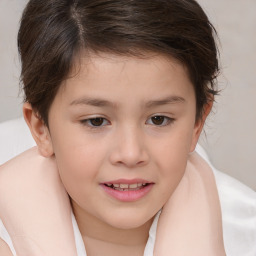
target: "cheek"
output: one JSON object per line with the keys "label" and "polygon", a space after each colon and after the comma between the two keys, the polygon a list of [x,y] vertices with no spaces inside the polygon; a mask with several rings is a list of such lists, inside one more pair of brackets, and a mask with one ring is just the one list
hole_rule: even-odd
{"label": "cheek", "polygon": [[163,137],[160,142],[156,140],[153,142],[154,146],[154,147],[150,146],[154,149],[154,154],[158,156],[159,159],[161,159],[160,163],[165,164],[167,168],[167,166],[178,166],[186,164],[190,150],[191,145],[193,136],[193,129],[184,129],[182,126],[179,130],[179,127],[175,128],[172,132],[169,133],[168,136]]}
{"label": "cheek", "polygon": [[97,176],[100,170],[102,162],[104,161],[104,149],[102,146],[102,144],[93,142],[88,138],[83,138],[77,134],[76,136],[67,136],[65,140],[61,139],[64,138],[60,133],[59,135],[54,137],[53,144],[56,159],[61,179],[67,191],[71,195],[77,195],[83,193],[87,186],[84,185],[87,183],[93,183],[97,182]]}
{"label": "cheek", "polygon": [[154,153],[157,158],[156,164],[159,171],[160,178],[163,185],[162,188],[162,192],[163,198],[168,199],[172,193],[176,188],[183,176],[187,165],[188,156],[189,154],[193,131],[192,133],[190,129],[179,129],[178,132],[174,132],[171,134],[164,140],[156,146],[154,148]]}
{"label": "cheek", "polygon": [[172,154],[171,155],[171,151],[170,154],[166,155],[166,161],[161,163],[163,165],[159,167],[159,170],[162,170],[162,178],[161,182],[163,183],[163,194],[166,199],[169,198],[178,185],[184,174],[187,164],[187,154],[186,154],[181,155],[180,153],[179,155],[177,151]]}

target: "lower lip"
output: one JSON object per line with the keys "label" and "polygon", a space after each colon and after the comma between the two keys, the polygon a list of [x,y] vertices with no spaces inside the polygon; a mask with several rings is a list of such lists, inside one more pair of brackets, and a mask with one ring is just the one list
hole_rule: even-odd
{"label": "lower lip", "polygon": [[104,184],[100,184],[100,185],[107,194],[116,199],[120,201],[126,202],[130,202],[138,200],[142,198],[148,194],[152,188],[153,186],[153,184],[149,184],[146,186],[138,190],[122,191],[116,190],[106,186]]}

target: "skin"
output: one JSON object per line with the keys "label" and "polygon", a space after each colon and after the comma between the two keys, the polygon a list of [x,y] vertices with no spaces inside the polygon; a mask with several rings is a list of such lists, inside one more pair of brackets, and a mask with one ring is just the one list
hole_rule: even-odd
{"label": "skin", "polygon": [[8,245],[0,238],[0,255],[7,256],[12,256],[11,250],[10,249]]}
{"label": "skin", "polygon": [[[196,121],[196,102],[194,90],[184,66],[179,64],[176,60],[157,55],[149,55],[145,58],[119,56],[103,54],[82,57],[79,62],[80,66],[75,68],[71,73],[70,78],[63,82],[50,108],[49,115],[49,128],[41,121],[28,103],[24,103],[24,116],[38,145],[41,154],[47,157],[55,155],[61,179],[70,197],[76,219],[83,238],[88,255],[142,255],[148,238],[148,232],[155,215],[164,205],[179,183],[184,173],[189,153],[194,150],[205,120],[211,108],[211,104],[206,106],[202,119]],[[154,184],[149,193],[139,200],[132,202],[122,202],[107,195],[99,184],[121,178],[130,179],[139,178],[148,180]],[[154,121],[154,116],[160,116],[158,122]],[[88,102],[88,98],[97,100]],[[96,118],[102,118],[100,123]],[[98,100],[108,101],[103,103]]]}

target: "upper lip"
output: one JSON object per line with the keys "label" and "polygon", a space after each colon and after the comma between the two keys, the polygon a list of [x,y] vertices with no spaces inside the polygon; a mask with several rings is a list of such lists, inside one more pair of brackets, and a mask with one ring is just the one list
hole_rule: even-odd
{"label": "upper lip", "polygon": [[113,180],[104,182],[101,184],[128,184],[143,183],[143,184],[146,183],[154,183],[144,179],[116,179],[118,180]]}

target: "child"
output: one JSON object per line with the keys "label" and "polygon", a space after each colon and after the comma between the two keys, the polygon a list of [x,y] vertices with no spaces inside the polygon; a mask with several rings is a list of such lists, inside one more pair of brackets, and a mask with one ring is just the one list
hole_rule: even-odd
{"label": "child", "polygon": [[[25,101],[23,109],[24,117],[39,148],[29,150],[2,167],[2,193],[11,194],[20,188],[25,189],[21,194],[27,201],[21,203],[8,195],[2,202],[1,218],[11,238],[7,244],[15,249],[18,255],[74,255],[74,249],[78,255],[154,255],[220,255],[225,255],[222,238],[220,206],[214,178],[208,165],[198,156],[193,153],[206,118],[210,111],[216,94],[215,79],[219,71],[216,46],[214,38],[215,30],[199,5],[194,0],[158,0],[150,1],[104,0],[78,1],[58,0],[30,0],[24,12],[19,32],[18,43],[22,64],[21,78],[24,85]],[[15,179],[10,190],[3,184],[10,173]],[[69,225],[69,206],[72,210],[73,226]],[[20,229],[27,236],[19,236]],[[43,249],[42,240],[48,247]],[[71,235],[74,228],[75,238]],[[14,211],[16,206],[20,213]],[[45,233],[40,230],[46,227]]]}

